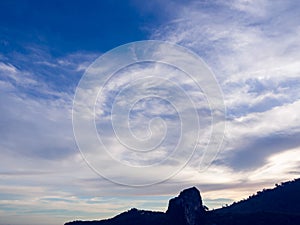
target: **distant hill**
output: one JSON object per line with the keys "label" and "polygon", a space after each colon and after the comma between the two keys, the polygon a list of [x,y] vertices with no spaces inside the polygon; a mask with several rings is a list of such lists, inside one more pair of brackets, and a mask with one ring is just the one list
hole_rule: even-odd
{"label": "distant hill", "polygon": [[251,196],[247,199],[231,205],[225,208],[220,209],[215,211],[237,213],[260,212],[288,213],[289,214],[300,214],[300,179],[286,182],[279,184],[281,185],[276,184],[276,188],[272,189],[265,189],[262,191],[257,192],[257,194]]}
{"label": "distant hill", "polygon": [[97,221],[75,221],[66,223],[65,225],[300,225],[300,178],[289,182],[282,183],[273,189],[266,189],[260,191],[246,199],[223,208],[210,211],[203,205],[200,193],[198,189],[194,187],[184,190],[176,197],[170,200],[168,208],[166,212],[156,212],[133,209],[118,215],[110,219]]}
{"label": "distant hill", "polygon": [[165,213],[161,212],[154,212],[150,211],[140,210],[133,208],[129,210],[109,219],[97,221],[76,221],[65,223],[65,225],[122,225],[151,225],[155,224],[159,225],[163,225],[167,224],[166,222],[166,218]]}
{"label": "distant hill", "polygon": [[226,207],[208,212],[206,216],[206,225],[236,225],[240,224],[247,225],[270,225],[268,224],[277,225],[300,225],[300,179],[295,179],[297,180],[282,183],[273,189],[265,189],[262,191],[257,192],[257,194],[250,196],[248,199],[238,202]]}

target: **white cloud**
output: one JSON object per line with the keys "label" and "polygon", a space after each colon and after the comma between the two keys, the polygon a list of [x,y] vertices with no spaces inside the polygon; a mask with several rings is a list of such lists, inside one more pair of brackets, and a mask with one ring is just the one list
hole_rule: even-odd
{"label": "white cloud", "polygon": [[0,68],[3,73],[8,72],[9,74],[13,74],[17,72],[17,70],[14,66],[10,64],[6,64],[2,62],[0,64]]}
{"label": "white cloud", "polygon": [[[294,179],[299,177],[300,171],[299,173],[300,160],[299,158],[300,148],[295,148],[293,149],[288,149],[279,153],[272,155],[268,158],[267,163],[260,168],[259,168],[248,178],[251,180],[272,180],[277,177],[286,177],[290,179]],[[278,182],[282,182],[281,180],[277,178]]]}

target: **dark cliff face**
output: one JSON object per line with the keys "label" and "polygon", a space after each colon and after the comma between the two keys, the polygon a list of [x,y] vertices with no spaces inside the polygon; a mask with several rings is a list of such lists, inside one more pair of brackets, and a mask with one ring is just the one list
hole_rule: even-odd
{"label": "dark cliff face", "polygon": [[199,190],[197,188],[193,187],[185,190],[180,193],[179,196],[174,198],[169,201],[169,204],[168,209],[166,213],[168,219],[170,223],[178,225],[199,225],[203,219],[204,214],[205,212]]}

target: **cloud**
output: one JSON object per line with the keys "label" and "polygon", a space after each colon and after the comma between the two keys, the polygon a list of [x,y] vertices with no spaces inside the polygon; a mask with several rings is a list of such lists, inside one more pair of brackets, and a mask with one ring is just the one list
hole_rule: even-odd
{"label": "cloud", "polygon": [[213,69],[224,93],[225,103],[227,108],[228,128],[226,133],[227,141],[224,152],[220,157],[227,165],[237,171],[251,169],[262,166],[270,155],[298,146],[299,133],[297,125],[299,123],[296,117],[298,107],[300,73],[298,64],[300,56],[299,51],[299,24],[294,18],[298,19],[299,15],[294,8],[296,3],[292,1],[271,3],[267,1],[230,1],[226,3],[218,2],[210,4],[193,2],[189,5],[178,4],[178,9],[183,5],[183,10],[177,15],[179,19],[157,30],[153,37],[171,41],[188,47],[199,54]]}
{"label": "cloud", "polygon": [[1,148],[13,153],[25,156],[49,159],[57,159],[73,153],[75,147],[73,140],[70,116],[66,116],[69,112],[70,102],[61,100],[47,101],[29,99],[25,99],[17,96],[7,95],[3,94],[0,98],[1,104],[1,115],[0,120],[2,125],[0,131],[3,140],[1,142]]}
{"label": "cloud", "polygon": [[[209,142],[209,135],[223,135],[222,128],[222,115],[224,111],[221,100],[222,96],[214,79],[201,60],[181,47],[157,41],[139,42],[129,45],[122,46],[98,58],[87,71],[81,80],[77,89],[74,104],[73,121],[76,140],[86,160],[95,171],[114,182],[129,185],[147,185],[167,179],[183,168],[192,156],[194,151],[198,151],[198,155],[203,155],[203,162],[208,164],[215,154],[205,154],[206,148],[210,147],[214,151],[218,151],[218,145],[223,137],[218,137],[213,141]],[[212,129],[212,123],[217,124],[217,129]],[[114,169],[108,169],[107,165],[114,165]],[[205,75],[205,79],[197,74],[199,73]],[[142,60],[147,62],[132,64]],[[123,181],[115,181],[116,177]],[[122,171],[121,177],[117,171]]]}
{"label": "cloud", "polygon": [[[31,48],[31,54],[25,55],[18,54],[14,57],[8,53],[0,64],[0,83],[1,87],[0,106],[0,133],[1,137],[0,146],[1,163],[0,170],[1,175],[0,186],[1,199],[0,203],[2,222],[19,224],[21,221],[36,222],[42,218],[45,213],[51,215],[57,214],[58,205],[42,199],[48,195],[54,195],[62,198],[62,203],[65,195],[72,195],[71,186],[66,181],[71,182],[72,178],[71,174],[81,168],[83,173],[89,174],[90,170],[84,170],[85,165],[75,144],[72,127],[71,114],[73,94],[68,87],[59,86],[54,88],[53,80],[49,81],[47,75],[56,76],[55,82],[59,82],[69,76],[73,76],[72,84],[76,84],[77,68],[79,61],[87,65],[87,58],[92,59],[93,53],[89,57],[83,54],[80,61],[80,54],[76,53],[75,61],[73,55],[58,59],[71,62],[63,67],[56,58],[52,58],[47,51]],[[53,220],[48,223],[63,222],[62,217],[64,213],[71,219],[74,215],[74,211],[68,209],[72,203],[63,203],[58,207],[62,210],[60,216],[53,216]],[[41,75],[46,67],[47,73]],[[28,62],[33,63],[30,67]],[[90,214],[86,212],[82,214]]]}
{"label": "cloud", "polygon": [[299,119],[297,116],[297,112],[299,109],[299,101],[292,102],[293,103],[275,107],[265,112],[258,112],[260,113],[253,112],[245,116],[237,118],[228,124],[227,141],[227,150],[224,151],[224,161],[229,166],[238,170],[250,170],[262,166],[270,155],[296,147],[300,145],[299,141]]}
{"label": "cloud", "polygon": [[[6,155],[17,155],[21,157],[37,158],[42,160],[57,159],[66,157],[74,152],[75,146],[72,131],[71,117],[70,115],[72,104],[72,94],[68,93],[68,89],[58,91],[57,89],[53,89],[51,83],[46,80],[49,78],[40,76],[40,65],[34,66],[27,70],[28,63],[23,69],[23,61],[25,56],[20,55],[12,60],[8,53],[5,60],[0,65],[0,79],[3,86],[6,87],[3,91],[0,98],[1,106],[0,120],[2,125],[0,129],[1,136],[3,137],[0,144],[2,150],[1,153]],[[53,63],[54,59],[48,60],[49,54],[40,49],[31,49],[32,54],[27,56],[33,60],[38,56],[40,61],[44,60]],[[59,70],[48,65],[48,74],[57,74],[57,82],[64,77],[55,73]],[[68,71],[61,67],[60,70]],[[60,65],[56,63],[56,68]],[[68,56],[66,58],[70,60]]]}
{"label": "cloud", "polygon": [[291,173],[292,172],[297,168],[299,167],[299,159],[296,157],[300,150],[299,145],[295,148],[289,148],[288,150],[282,151],[276,154],[276,153],[267,158],[267,162],[261,167],[256,170],[249,178],[252,180],[258,179],[265,180],[269,180],[273,178],[271,177],[278,176],[282,177],[287,176],[299,176],[299,173],[295,174]]}

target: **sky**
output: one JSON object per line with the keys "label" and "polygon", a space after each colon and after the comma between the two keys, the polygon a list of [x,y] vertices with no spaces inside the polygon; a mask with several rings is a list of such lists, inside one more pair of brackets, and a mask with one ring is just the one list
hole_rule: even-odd
{"label": "sky", "polygon": [[[165,211],[170,198],[177,195],[184,188],[195,186],[200,189],[204,204],[211,209],[240,200],[264,188],[271,188],[277,183],[299,177],[300,171],[300,2],[295,0],[269,1],[262,0],[196,1],[116,1],[5,1],[0,1],[0,216],[0,225],[59,224],[76,219],[87,220],[107,218],[134,207],[144,209]],[[145,56],[151,47],[148,42],[129,43],[156,39],[160,44],[155,54]],[[120,65],[124,62],[135,62],[141,56],[158,59],[144,62]],[[109,79],[100,71],[114,67],[118,68]],[[207,76],[198,75],[194,80],[187,71],[197,75],[197,69],[205,71]],[[132,45],[139,50],[134,56],[126,57]],[[198,54],[198,61],[194,64],[187,60]],[[93,122],[93,127],[94,135],[85,122]]]}

